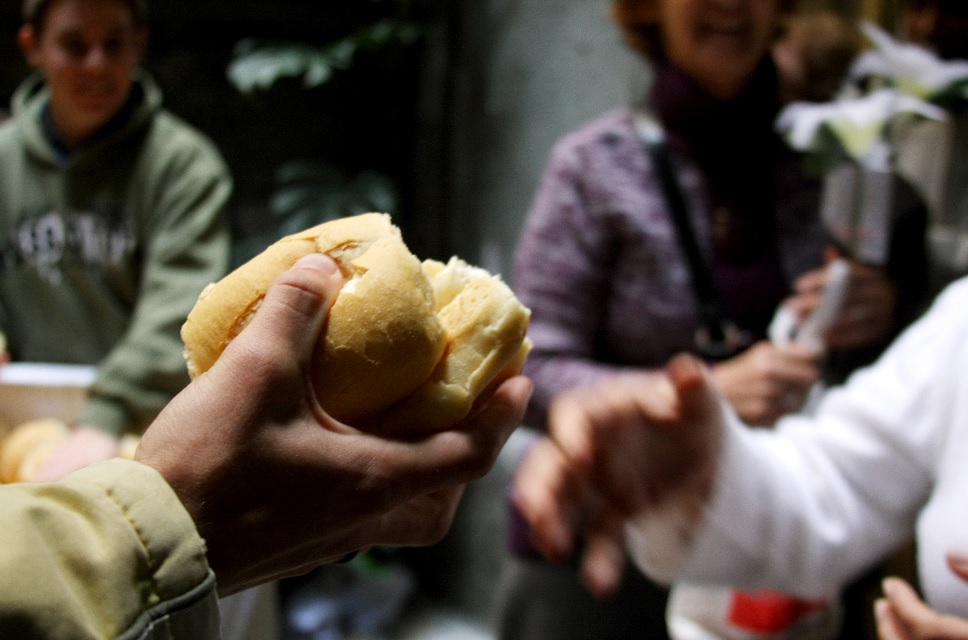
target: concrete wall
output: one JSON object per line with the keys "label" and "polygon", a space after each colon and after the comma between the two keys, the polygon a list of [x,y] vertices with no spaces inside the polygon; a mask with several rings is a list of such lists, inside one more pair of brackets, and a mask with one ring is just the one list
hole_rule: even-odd
{"label": "concrete wall", "polygon": [[459,46],[454,66],[455,81],[451,159],[449,242],[461,255],[507,275],[518,232],[550,149],[557,138],[586,119],[637,97],[644,89],[647,73],[641,61],[622,46],[617,28],[607,15],[609,0],[492,0],[462,3]]}
{"label": "concrete wall", "polygon": [[[621,45],[617,29],[607,16],[608,0],[490,0],[462,3],[456,32],[449,35],[456,44],[449,68],[451,86],[446,107],[449,120],[447,160],[443,165],[446,212],[433,223],[444,228],[432,229],[427,222],[418,229],[420,235],[438,233],[446,249],[510,278],[510,264],[519,231],[552,145],[562,134],[601,112],[632,101],[644,91],[648,75],[644,64]],[[468,487],[450,535],[437,547],[416,552],[414,565],[426,572],[422,578],[428,589],[450,606],[489,623],[494,612],[495,597],[506,557],[505,544],[506,513],[505,492],[526,441],[520,433],[506,447],[490,475]]]}

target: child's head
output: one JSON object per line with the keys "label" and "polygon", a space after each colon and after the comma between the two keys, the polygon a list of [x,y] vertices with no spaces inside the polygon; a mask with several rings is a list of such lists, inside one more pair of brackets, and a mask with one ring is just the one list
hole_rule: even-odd
{"label": "child's head", "polygon": [[66,142],[71,145],[82,143],[111,119],[125,105],[131,90],[135,71],[141,61],[147,37],[144,21],[144,0],[26,0],[24,7],[25,22],[18,33],[18,40],[28,63],[44,75],[50,94],[50,114]]}

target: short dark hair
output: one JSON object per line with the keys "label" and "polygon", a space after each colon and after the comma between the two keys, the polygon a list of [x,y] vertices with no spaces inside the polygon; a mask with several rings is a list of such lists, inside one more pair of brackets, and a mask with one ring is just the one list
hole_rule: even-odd
{"label": "short dark hair", "polygon": [[[31,26],[38,33],[42,30],[47,11],[54,0],[24,0],[22,8],[23,23]],[[141,27],[145,26],[147,18],[147,7],[146,0],[118,0],[128,6],[134,21],[135,27]]]}

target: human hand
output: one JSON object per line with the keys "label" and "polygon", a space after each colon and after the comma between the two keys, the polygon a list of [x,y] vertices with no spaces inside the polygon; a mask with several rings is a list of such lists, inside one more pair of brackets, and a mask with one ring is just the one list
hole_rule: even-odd
{"label": "human hand", "polygon": [[341,282],[335,263],[318,253],[303,259],[276,280],[250,325],[227,347],[217,362],[170,403],[143,436],[135,459],[158,470],[179,496],[206,541],[210,566],[215,571],[222,596],[271,580],[307,572],[318,565],[375,545],[417,545],[438,541],[450,526],[464,483],[487,473],[511,431],[519,424],[531,390],[529,380],[518,376],[505,382],[466,419],[452,429],[413,440],[387,440],[337,422],[320,410],[310,379],[315,346]]}
{"label": "human hand", "polygon": [[810,346],[793,342],[780,346],[767,341],[760,341],[733,358],[716,364],[712,370],[714,380],[739,417],[745,422],[752,425],[772,425],[780,416],[799,410],[803,405],[811,388],[820,379],[821,352]]}
{"label": "human hand", "polygon": [[78,425],[72,429],[66,441],[60,445],[29,480],[35,482],[46,482],[59,480],[72,472],[95,463],[110,459],[116,455],[119,445],[119,440],[106,432],[89,425]]}
{"label": "human hand", "polygon": [[[885,269],[848,260],[847,287],[838,313],[823,335],[824,345],[830,349],[850,349],[874,345],[886,339],[892,330],[897,298],[895,287],[890,281]],[[828,272],[823,268],[808,272],[794,282],[794,295],[784,302],[801,319],[805,318],[820,304]],[[837,255],[831,252],[828,257],[832,260]]]}
{"label": "human hand", "polygon": [[550,559],[560,561],[571,557],[580,538],[584,543],[580,560],[582,581],[598,597],[613,592],[618,586],[624,561],[623,523],[627,519],[676,501],[703,502],[708,495],[719,453],[723,422],[721,401],[702,364],[692,356],[679,356],[669,363],[666,372],[616,376],[596,384],[567,391],[554,400],[549,411],[549,434],[530,448],[515,475],[513,500],[530,527],[536,547]]}
{"label": "human hand", "polygon": [[[928,607],[908,583],[898,578],[886,578],[883,584],[884,597],[875,602],[875,618],[879,640],[968,640],[968,620],[954,616],[941,614]],[[949,555],[948,560],[949,567],[964,580],[968,581],[968,564],[961,556]]]}

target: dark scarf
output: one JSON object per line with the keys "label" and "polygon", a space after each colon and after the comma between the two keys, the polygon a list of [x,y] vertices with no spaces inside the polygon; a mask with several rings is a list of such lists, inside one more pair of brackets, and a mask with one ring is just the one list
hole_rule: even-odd
{"label": "dark scarf", "polygon": [[776,306],[787,293],[787,285],[780,266],[776,230],[779,171],[794,156],[772,126],[780,107],[775,67],[767,59],[756,71],[743,92],[735,99],[725,102],[712,98],[682,72],[667,64],[657,66],[650,98],[673,149],[696,162],[704,177],[709,205],[712,244],[711,273],[726,315],[755,339],[763,337]]}
{"label": "dark scarf", "polygon": [[784,146],[772,127],[779,108],[775,66],[767,59],[759,67],[742,93],[729,102],[718,101],[707,94],[689,77],[669,64],[657,65],[650,100],[675,150],[694,159],[705,176],[712,218],[711,225],[717,257],[728,262],[741,264],[760,259],[773,244],[776,194],[774,189],[776,167]]}

